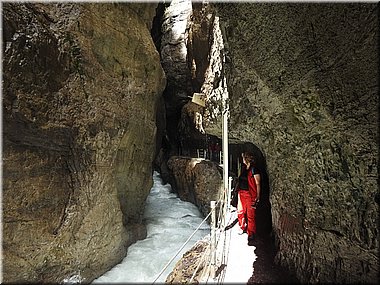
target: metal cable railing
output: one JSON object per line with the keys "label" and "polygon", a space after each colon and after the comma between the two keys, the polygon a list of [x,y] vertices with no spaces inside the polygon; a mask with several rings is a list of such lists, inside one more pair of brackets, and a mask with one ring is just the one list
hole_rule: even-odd
{"label": "metal cable railing", "polygon": [[[214,201],[210,203],[211,208],[209,213],[178,250],[173,257],[169,260],[156,277],[152,283],[154,285],[169,266],[195,234],[206,221],[211,217],[211,225],[210,242],[201,256],[189,282],[189,283],[193,282],[202,265],[205,265],[198,279],[199,280],[209,280],[210,276],[215,281],[217,277],[217,284],[222,283],[224,279],[225,273],[224,269],[227,265],[230,238],[227,238],[227,231],[225,231],[225,227],[229,221],[226,221],[227,213],[229,210],[229,206],[227,202],[229,201],[230,185],[228,185],[228,188],[221,192],[218,202]],[[216,218],[216,212],[218,209],[218,214]],[[220,253],[220,257],[216,255]]]}
{"label": "metal cable railing", "polygon": [[[225,231],[226,224],[231,222],[231,216],[229,221],[226,220],[227,214],[229,210],[228,202],[229,200],[229,188],[225,191],[221,191],[218,203],[211,201],[211,214],[216,216],[216,210],[219,210],[217,219],[212,216],[211,227],[210,242],[201,258],[200,259],[196,268],[189,282],[190,283],[194,282],[195,277],[199,270],[202,264],[205,264],[204,268],[197,280],[199,282],[207,284],[207,281],[211,279],[218,284],[223,283],[225,275],[229,252],[229,244],[231,232]],[[215,207],[219,204],[219,208]]]}
{"label": "metal cable railing", "polygon": [[198,260],[198,264],[196,268],[193,273],[192,277],[190,279],[189,283],[192,283],[202,264],[203,264],[206,257],[207,256],[209,256],[211,248],[210,249],[210,244],[208,244],[199,261]]}
{"label": "metal cable railing", "polygon": [[197,281],[202,283],[206,283],[212,279],[214,283],[223,283],[226,271],[226,269],[229,253],[229,245],[231,234],[230,232],[225,231],[226,224],[231,223],[231,215],[228,221],[225,219],[230,215],[226,215],[229,210],[227,202],[229,197],[229,190],[225,191],[221,191],[221,195],[219,198],[219,208],[213,206],[213,202],[211,202],[211,213],[215,214],[216,210],[218,210],[218,218],[212,219],[211,226],[210,243],[199,261],[197,266],[190,281],[190,283],[194,281],[195,277],[198,272],[201,265],[206,264]]}
{"label": "metal cable railing", "polygon": [[191,239],[204,223],[212,214],[215,211],[211,210],[210,212],[203,220],[199,225],[193,232],[189,237],[183,244],[176,253],[167,263],[156,277],[152,284],[153,284],[160,278],[163,273],[173,261],[182,250],[187,244]]}
{"label": "metal cable railing", "polygon": [[222,206],[219,211],[218,223],[217,223],[216,227],[210,230],[217,232],[217,242],[212,250],[218,254],[218,258],[214,261],[210,260],[209,264],[212,264],[215,268],[211,270],[212,276],[211,276],[214,280],[216,279],[217,283],[222,283],[224,279],[225,272],[224,268],[226,268],[227,264],[228,250],[226,250],[228,242],[229,246],[229,239],[227,239],[227,232],[225,231],[227,212],[229,208],[227,203],[228,199],[229,191],[229,187],[223,191],[222,190],[221,196]]}

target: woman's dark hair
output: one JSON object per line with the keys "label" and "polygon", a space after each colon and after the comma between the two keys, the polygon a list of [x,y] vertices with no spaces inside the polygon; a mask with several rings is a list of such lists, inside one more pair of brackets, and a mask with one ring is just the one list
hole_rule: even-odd
{"label": "woman's dark hair", "polygon": [[252,153],[250,152],[245,152],[244,151],[243,156],[247,162],[252,163],[254,162],[254,157]]}

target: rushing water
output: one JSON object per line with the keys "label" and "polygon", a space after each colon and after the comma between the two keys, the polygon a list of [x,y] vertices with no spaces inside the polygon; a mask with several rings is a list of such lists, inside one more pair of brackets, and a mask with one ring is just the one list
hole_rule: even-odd
{"label": "rushing water", "polygon": [[[173,257],[204,219],[197,207],[191,203],[182,201],[173,193],[170,184],[164,185],[158,172],[154,172],[153,177],[154,183],[146,202],[144,217],[147,228],[147,238],[139,241],[129,247],[127,255],[120,264],[117,265],[100,277],[93,281],[94,284],[99,283],[110,283],[147,282],[152,283],[167,263]],[[204,223],[160,277],[157,282],[163,283],[166,278],[182,255],[194,245],[199,240],[203,238],[211,232],[208,224]]]}

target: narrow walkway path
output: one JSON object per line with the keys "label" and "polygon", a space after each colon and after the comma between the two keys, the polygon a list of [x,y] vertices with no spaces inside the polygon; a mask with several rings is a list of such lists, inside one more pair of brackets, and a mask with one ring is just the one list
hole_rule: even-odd
{"label": "narrow walkway path", "polygon": [[[248,246],[247,238],[247,234],[243,234],[237,222],[233,227],[225,231],[220,232],[220,240],[217,249],[217,265],[224,269],[214,278],[210,277],[204,282],[208,284],[222,284],[227,283],[242,284],[246,284],[252,275],[252,265],[256,259],[255,246]],[[230,225],[237,217],[236,210],[228,213],[227,212],[226,225]],[[223,252],[225,255],[225,260],[222,260]],[[223,266],[224,263],[227,266]]]}
{"label": "narrow walkway path", "polygon": [[[296,284],[300,282],[287,271],[274,263],[275,251],[274,243],[269,235],[258,235],[253,246],[248,246],[247,234],[242,232],[237,222],[232,228],[221,234],[221,244],[225,244],[224,248],[226,256],[224,263],[227,265],[215,279],[210,277],[205,283],[210,284],[255,284],[259,283],[264,284],[271,284],[275,283],[282,284]],[[236,210],[227,214],[227,225],[231,224],[237,217]],[[218,251],[217,255],[220,259],[220,252],[222,246],[216,250]],[[217,260],[218,265],[223,264],[222,260]]]}
{"label": "narrow walkway path", "polygon": [[[242,233],[242,231],[237,222],[231,229],[227,230],[227,233],[230,232],[230,246],[228,249],[228,255],[226,271],[225,277],[223,283],[246,283],[252,275],[252,265],[257,258],[255,252],[256,246],[248,246],[247,235],[246,233]],[[231,213],[232,221],[237,218],[236,211]]]}

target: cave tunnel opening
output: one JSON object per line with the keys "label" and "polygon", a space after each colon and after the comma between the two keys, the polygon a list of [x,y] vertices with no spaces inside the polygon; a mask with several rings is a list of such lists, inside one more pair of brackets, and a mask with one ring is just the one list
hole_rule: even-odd
{"label": "cave tunnel opening", "polygon": [[295,276],[279,265],[275,264],[274,260],[278,250],[275,239],[275,235],[273,230],[270,197],[270,185],[266,159],[264,154],[258,146],[250,142],[235,141],[237,142],[230,142],[228,147],[229,151],[229,176],[233,177],[237,177],[239,173],[243,162],[241,154],[247,151],[253,153],[255,164],[261,171],[261,193],[260,202],[257,206],[256,211],[256,232],[257,238],[255,252],[256,258],[253,264],[254,275],[248,280],[248,284],[263,283],[262,277],[266,275],[269,268],[272,274],[268,281],[279,283],[285,282],[291,284],[299,284],[300,282]]}
{"label": "cave tunnel opening", "polygon": [[270,197],[270,190],[269,179],[267,170],[267,166],[265,157],[262,151],[254,144],[250,142],[240,142],[236,143],[229,143],[229,175],[234,178],[238,176],[239,170],[242,164],[241,154],[246,151],[251,152],[254,156],[255,165],[258,167],[261,173],[261,193],[260,202],[256,209],[256,217],[257,235],[265,238],[271,236],[272,232],[272,219]]}

